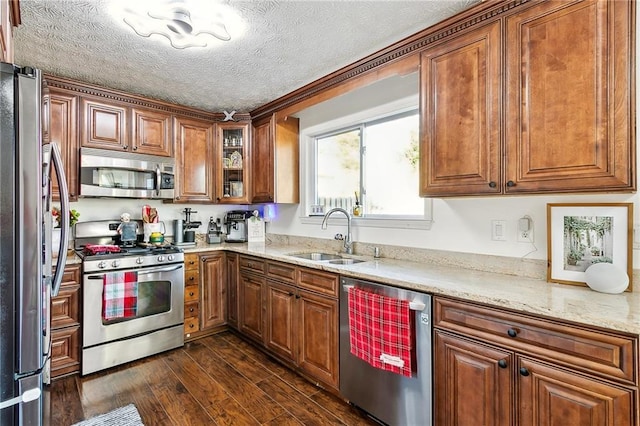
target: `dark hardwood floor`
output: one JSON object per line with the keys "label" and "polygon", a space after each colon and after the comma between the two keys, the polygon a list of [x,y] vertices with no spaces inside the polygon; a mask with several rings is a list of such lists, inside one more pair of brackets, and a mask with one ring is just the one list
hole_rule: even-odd
{"label": "dark hardwood floor", "polygon": [[181,348],[84,377],[72,376],[54,381],[45,391],[45,424],[66,426],[132,403],[136,406],[145,425],[279,425],[376,425],[357,410],[331,394],[315,386],[285,367],[276,362],[231,332],[225,332],[194,341]]}

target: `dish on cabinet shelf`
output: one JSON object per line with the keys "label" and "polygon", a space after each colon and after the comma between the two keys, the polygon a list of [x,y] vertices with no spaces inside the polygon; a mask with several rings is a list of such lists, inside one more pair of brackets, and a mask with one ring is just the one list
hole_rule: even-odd
{"label": "dish on cabinet shelf", "polygon": [[230,168],[242,168],[242,161],[243,163],[242,155],[237,151],[233,151],[235,152],[231,153],[229,158],[230,160]]}

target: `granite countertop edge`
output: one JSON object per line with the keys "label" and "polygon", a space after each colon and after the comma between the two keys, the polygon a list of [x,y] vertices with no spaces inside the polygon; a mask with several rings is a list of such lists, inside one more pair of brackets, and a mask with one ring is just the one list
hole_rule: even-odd
{"label": "granite countertop edge", "polygon": [[640,335],[640,292],[627,292],[619,294],[610,294],[595,292],[587,287],[551,283],[537,279],[422,263],[400,260],[351,255],[344,256],[366,260],[361,263],[349,265],[338,265],[292,257],[291,254],[314,251],[305,246],[267,244],[227,243],[211,245],[199,242],[195,247],[183,247],[185,254],[224,250],[326,271],[354,278],[373,281],[432,294],[456,298],[572,322],[636,335]]}

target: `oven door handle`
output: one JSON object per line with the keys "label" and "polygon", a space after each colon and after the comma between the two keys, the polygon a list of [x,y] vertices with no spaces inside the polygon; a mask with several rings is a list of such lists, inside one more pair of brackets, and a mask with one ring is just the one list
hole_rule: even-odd
{"label": "oven door handle", "polygon": [[[162,272],[170,272],[183,268],[183,265],[174,265],[176,266],[162,268],[150,269],[142,270],[138,271],[138,275],[141,275]],[[101,274],[103,275],[90,275],[86,278],[91,279],[103,279],[106,274]]]}

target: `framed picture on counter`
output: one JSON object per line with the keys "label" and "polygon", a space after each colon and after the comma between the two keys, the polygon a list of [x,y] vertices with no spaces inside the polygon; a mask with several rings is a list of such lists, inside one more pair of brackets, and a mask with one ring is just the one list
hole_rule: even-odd
{"label": "framed picture on counter", "polygon": [[[548,258],[547,281],[552,282],[577,285],[586,285],[585,271],[592,265],[599,263],[609,263],[627,273],[628,277],[632,278],[632,253],[633,203],[566,203],[564,204],[547,204],[547,238]],[[631,291],[630,283],[627,291]]]}

